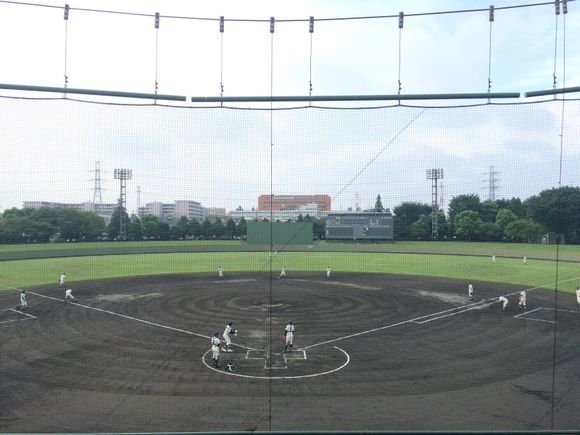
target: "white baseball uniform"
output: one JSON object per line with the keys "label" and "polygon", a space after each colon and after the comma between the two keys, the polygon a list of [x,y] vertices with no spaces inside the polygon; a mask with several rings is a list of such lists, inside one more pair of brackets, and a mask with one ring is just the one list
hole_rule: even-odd
{"label": "white baseball uniform", "polygon": [[326,272],[326,278],[329,279],[330,279],[331,275],[331,271],[330,267],[327,267]]}
{"label": "white baseball uniform", "polygon": [[287,349],[288,345],[291,349],[293,345],[293,336],[295,329],[295,327],[293,323],[288,323],[285,328],[285,346]]}
{"label": "white baseball uniform", "polygon": [[224,275],[223,272],[223,268],[220,266],[218,269],[218,277],[221,279],[223,279]]}
{"label": "white baseball uniform", "polygon": [[59,282],[59,287],[62,287],[64,285],[65,281],[66,273],[65,275],[64,273],[60,275]]}
{"label": "white baseball uniform", "polygon": [[578,305],[580,305],[580,288],[578,288],[576,289],[576,293],[577,301]]}
{"label": "white baseball uniform", "polygon": [[470,283],[469,282],[468,289],[468,295],[469,299],[473,299],[474,289],[472,284]]}
{"label": "white baseball uniform", "polygon": [[218,337],[214,336],[211,339],[211,343],[212,357],[214,361],[214,365],[216,363],[219,358],[219,354],[220,350],[219,347],[221,343],[220,339]]}
{"label": "white baseball uniform", "polygon": [[21,290],[20,299],[20,305],[22,309],[28,308],[28,306],[26,292]]}
{"label": "white baseball uniform", "polygon": [[522,308],[526,308],[526,297],[527,299],[526,292],[523,290],[522,290],[519,295],[519,307]]}
{"label": "white baseball uniform", "polygon": [[507,298],[503,296],[500,296],[498,299],[498,301],[503,303],[502,309],[505,310],[509,302]]}
{"label": "white baseball uniform", "polygon": [[286,277],[286,273],[285,268],[282,268],[280,275],[280,278],[282,278]]}
{"label": "white baseball uniform", "polygon": [[230,348],[229,347],[231,344],[230,333],[234,332],[234,330],[230,324],[227,324],[224,331],[223,335],[224,341],[225,339],[226,348]]}
{"label": "white baseball uniform", "polygon": [[72,289],[67,289],[65,293],[65,299],[73,302],[74,298],[72,294]]}

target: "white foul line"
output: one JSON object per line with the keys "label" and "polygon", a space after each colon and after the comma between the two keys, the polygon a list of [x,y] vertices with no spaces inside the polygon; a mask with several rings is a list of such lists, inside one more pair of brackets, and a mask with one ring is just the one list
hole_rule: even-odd
{"label": "white foul line", "polygon": [[[306,349],[335,342],[378,331],[392,328],[409,323],[415,323],[419,324],[424,323],[428,321],[420,322],[417,321],[428,317],[437,316],[441,314],[443,315],[430,320],[435,320],[466,312],[474,309],[481,308],[498,303],[497,296],[492,303],[489,299],[480,301],[474,304],[462,306],[422,316],[392,324],[363,331],[356,333],[317,343],[308,346],[304,346],[303,349]],[[546,285],[535,287],[523,290],[527,292],[544,288],[552,284],[546,284]],[[566,282],[579,279],[579,277],[575,277],[566,280],[558,281],[558,283]],[[516,291],[502,296],[504,297],[516,295],[520,293],[520,291]],[[460,308],[464,310],[449,314],[444,314]],[[488,304],[473,306],[482,302],[489,302]]]}
{"label": "white foul line", "polygon": [[[183,333],[194,336],[206,339],[210,339],[210,337],[202,334],[194,333],[194,332],[153,322],[119,313],[95,307],[85,305],[75,302],[64,302],[73,305],[78,306],[83,308],[100,312],[120,317],[153,326],[165,329]],[[28,293],[41,297],[48,299],[54,300],[59,302],[63,302],[65,301],[62,299],[36,293],[28,290]],[[237,346],[245,349],[256,350],[239,344],[232,343],[233,346]]]}

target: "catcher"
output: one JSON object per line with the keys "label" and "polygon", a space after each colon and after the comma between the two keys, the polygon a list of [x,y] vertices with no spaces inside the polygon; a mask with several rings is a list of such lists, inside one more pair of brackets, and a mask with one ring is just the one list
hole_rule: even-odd
{"label": "catcher", "polygon": [[225,341],[225,345],[222,349],[222,351],[227,352],[234,352],[231,348],[231,343],[230,334],[237,335],[238,330],[233,328],[233,323],[231,320],[226,326],[223,335],[223,337]]}

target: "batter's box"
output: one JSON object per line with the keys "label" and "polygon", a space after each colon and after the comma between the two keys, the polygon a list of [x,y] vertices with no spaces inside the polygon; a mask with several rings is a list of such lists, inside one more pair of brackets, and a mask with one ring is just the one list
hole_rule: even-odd
{"label": "batter's box", "polygon": [[306,360],[306,350],[296,350],[288,352],[282,352],[272,353],[261,350],[248,350],[246,354],[246,360],[263,361],[264,369],[284,370],[288,368],[288,362],[294,360]]}
{"label": "batter's box", "polygon": [[532,310],[523,312],[513,317],[518,319],[550,324],[561,323],[572,325],[578,325],[580,328],[580,310],[570,310],[557,308],[539,307]]}
{"label": "batter's box", "polygon": [[0,325],[12,323],[27,320],[31,320],[36,319],[36,316],[17,310],[13,308],[7,309],[0,309]]}

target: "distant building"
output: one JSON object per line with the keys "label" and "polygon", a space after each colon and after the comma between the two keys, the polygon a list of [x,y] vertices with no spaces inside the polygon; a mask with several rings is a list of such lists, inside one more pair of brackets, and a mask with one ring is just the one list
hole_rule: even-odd
{"label": "distant building", "polygon": [[205,217],[205,211],[199,202],[183,200],[179,200],[172,203],[167,203],[155,202],[147,203],[144,207],[140,207],[138,210],[139,217],[141,218],[145,215],[149,214],[157,217],[164,222],[171,224],[176,223],[181,217],[185,217],[189,220],[195,219],[202,221]]}
{"label": "distant building", "polygon": [[209,207],[211,208],[205,208],[205,216],[209,221],[214,222],[218,220],[220,220],[225,223],[225,221],[228,217],[228,215],[225,208]]}
{"label": "distant building", "polygon": [[328,214],[326,218],[325,235],[327,240],[339,239],[344,240],[393,240],[393,216],[388,209],[384,212],[333,212]]}
{"label": "distant building", "polygon": [[103,218],[107,224],[109,222],[117,205],[116,203],[108,204],[87,202],[81,203],[63,203],[43,201],[24,201],[23,207],[31,209],[48,208],[52,209],[57,208],[75,209],[81,211],[92,212]]}
{"label": "distant building", "polygon": [[235,210],[229,212],[229,217],[235,221],[239,221],[243,218],[246,220],[257,220],[259,221],[264,220],[285,222],[288,221],[296,221],[300,216],[304,217],[309,216],[315,219],[320,219],[326,216],[326,212],[322,212],[318,210],[318,205],[315,203],[311,203],[299,207],[294,210],[267,211],[253,210]]}
{"label": "distant building", "polygon": [[304,206],[313,203],[317,205],[317,210],[321,212],[327,212],[331,211],[331,196],[324,194],[317,195],[260,195],[258,199],[258,211],[273,211],[298,210],[300,206]]}

